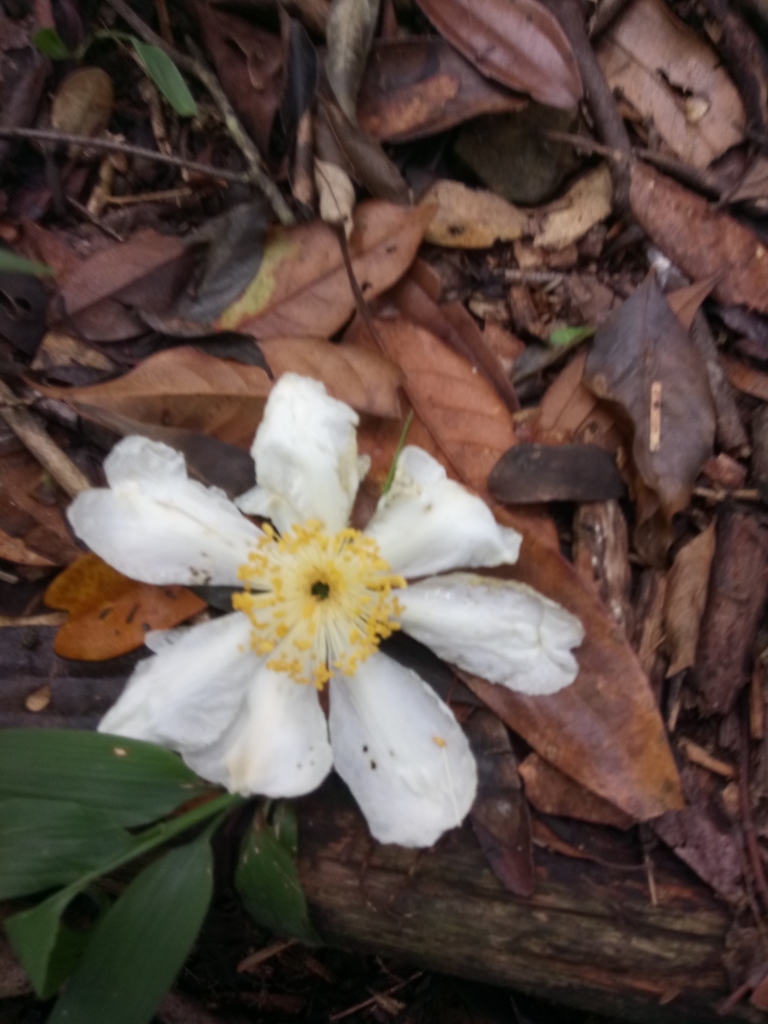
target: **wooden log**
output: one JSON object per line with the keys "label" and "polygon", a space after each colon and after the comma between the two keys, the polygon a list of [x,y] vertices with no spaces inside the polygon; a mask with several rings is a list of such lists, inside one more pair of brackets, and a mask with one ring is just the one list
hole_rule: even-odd
{"label": "wooden log", "polygon": [[490,870],[468,827],[447,834],[433,850],[417,851],[373,844],[364,822],[341,784],[332,780],[300,803],[300,872],[313,917],[324,939],[332,945],[393,956],[445,973],[507,987],[572,1006],[647,1024],[712,1024],[725,1021],[765,1021],[764,1014],[744,1004],[727,1017],[717,1016],[716,1007],[730,992],[722,959],[732,918],[729,909],[664,849],[652,853],[656,903],[654,907],[646,871],[575,859],[539,849],[536,853],[536,890],[530,898],[515,898],[505,891]]}

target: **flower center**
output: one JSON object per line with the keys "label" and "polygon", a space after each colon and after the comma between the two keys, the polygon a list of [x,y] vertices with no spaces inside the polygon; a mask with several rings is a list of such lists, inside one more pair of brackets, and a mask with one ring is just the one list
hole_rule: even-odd
{"label": "flower center", "polygon": [[279,536],[268,523],[263,526],[265,534],[245,565],[238,571],[246,589],[232,598],[233,607],[249,616],[252,624],[252,647],[259,656],[275,653],[266,666],[275,671],[286,672],[297,683],[311,683],[321,690],[335,670],[350,677],[377,648],[380,642],[400,626],[396,619],[404,610],[391,590],[407,586],[403,578],[392,573],[388,563],[381,558],[376,541],[351,528],[332,535],[325,533],[315,520]]}

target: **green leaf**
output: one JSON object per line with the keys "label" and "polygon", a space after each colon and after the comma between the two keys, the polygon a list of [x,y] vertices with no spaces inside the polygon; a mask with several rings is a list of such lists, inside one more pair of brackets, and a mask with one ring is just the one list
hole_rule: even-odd
{"label": "green leaf", "polygon": [[54,60],[61,60],[66,59],[72,56],[71,52],[59,35],[55,28],[44,28],[39,30],[35,33],[33,38],[36,46],[40,52]]}
{"label": "green leaf", "polygon": [[149,75],[157,86],[179,115],[186,117],[197,116],[197,105],[187,85],[178,69],[169,56],[160,48],[143,42],[136,38],[132,38],[133,44]]}
{"label": "green leaf", "polygon": [[0,730],[0,797],[27,797],[67,801],[111,811],[117,823],[128,826],[148,822],[171,812],[181,804],[211,789],[188,768],[178,756],[156,745],[94,732],[71,730]]}
{"label": "green leaf", "polygon": [[[235,883],[246,908],[257,923],[268,930],[316,944],[319,939],[309,918],[307,905],[294,860],[296,833],[295,820],[291,823],[292,810],[283,804],[278,806],[279,832],[267,822],[263,809],[256,812],[251,826],[242,842],[235,878]],[[282,843],[279,835],[286,839]]]}
{"label": "green leaf", "polygon": [[37,276],[51,276],[53,272],[50,267],[42,263],[31,260],[18,255],[5,248],[0,247],[0,272],[6,272],[30,274]]}
{"label": "green leaf", "polygon": [[4,923],[9,938],[37,994],[42,998],[49,998],[63,978],[54,972],[61,932],[60,919],[70,902],[96,879],[165,842],[196,824],[228,809],[241,800],[237,795],[225,794],[170,821],[159,824],[136,837],[132,849],[96,867],[37,906],[8,918]]}
{"label": "green leaf", "polygon": [[574,345],[592,336],[596,333],[596,327],[583,326],[575,327],[563,328],[553,331],[548,338],[548,343],[553,346],[560,347],[564,347]]}
{"label": "green leaf", "polygon": [[99,809],[61,801],[10,798],[0,800],[0,899],[21,896],[72,882],[90,870],[129,851],[135,845],[136,839],[119,825],[111,813]]}
{"label": "green leaf", "polygon": [[95,928],[85,953],[48,1020],[50,1024],[146,1024],[181,968],[201,927],[212,895],[213,877],[210,834],[208,830],[195,842],[173,850],[151,865],[136,878]]}

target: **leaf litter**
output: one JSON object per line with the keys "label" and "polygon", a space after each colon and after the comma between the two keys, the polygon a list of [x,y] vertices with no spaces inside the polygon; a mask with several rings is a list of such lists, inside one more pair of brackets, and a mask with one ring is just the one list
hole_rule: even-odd
{"label": "leaf litter", "polygon": [[[117,436],[139,433],[182,450],[194,477],[236,496],[254,483],[248,451],[274,380],[289,372],[311,376],[361,414],[360,443],[373,465],[354,515],[361,525],[374,508],[408,421],[407,443],[421,445],[524,537],[520,562],[491,574],[525,582],[571,610],[586,627],[577,682],[549,698],[526,698],[441,666],[457,711],[476,747],[482,783],[471,826],[494,872],[511,893],[530,897],[537,882],[535,842],[578,859],[602,825],[620,829],[652,881],[654,853],[632,838],[631,824],[644,821],[714,892],[735,905],[756,887],[760,919],[768,910],[768,888],[761,890],[764,799],[748,778],[764,776],[764,604],[768,591],[762,410],[768,398],[763,315],[767,312],[761,157],[744,142],[751,97],[727,47],[735,31],[658,0],[633,0],[594,44],[611,108],[629,133],[634,154],[608,132],[587,57],[553,4],[421,0],[419,12],[334,0],[328,17],[300,2],[289,10],[195,5],[199,41],[215,67],[219,93],[194,72],[195,53],[167,58],[192,88],[197,119],[181,121],[171,105],[149,109],[136,63],[121,51],[116,68],[101,67],[98,47],[67,78],[32,77],[10,127],[28,128],[41,110],[60,131],[152,146],[211,167],[209,175],[125,153],[109,165],[82,142],[42,151],[18,139],[4,149],[0,234],[15,260],[0,280],[0,357],[10,385],[60,452],[98,484],[102,455]],[[205,595],[135,584],[79,551],[65,527],[63,493],[35,459],[32,436],[16,435],[0,414],[0,592],[4,633],[50,606],[70,610],[55,651],[69,659],[119,659],[143,644],[145,630],[173,627],[206,607]],[[18,703],[41,721],[67,724],[57,686],[44,667]],[[284,206],[246,186],[247,175],[278,190]],[[630,203],[621,205],[615,169],[627,164]],[[215,169],[245,176],[226,187]],[[333,225],[346,220],[346,245]]]}

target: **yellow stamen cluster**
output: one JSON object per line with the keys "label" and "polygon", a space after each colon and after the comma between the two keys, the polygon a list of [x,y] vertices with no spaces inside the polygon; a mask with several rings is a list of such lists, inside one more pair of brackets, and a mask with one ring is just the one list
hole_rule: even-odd
{"label": "yellow stamen cluster", "polygon": [[313,520],[280,536],[266,523],[263,528],[265,535],[238,574],[247,590],[233,597],[233,608],[247,614],[253,626],[252,647],[259,656],[275,653],[266,665],[274,671],[287,673],[296,683],[311,683],[321,690],[335,670],[349,677],[399,625],[396,619],[404,610],[391,590],[407,586],[403,577],[392,574],[389,565],[381,558],[376,541],[353,529],[345,529],[331,536],[323,531],[320,523]]}

